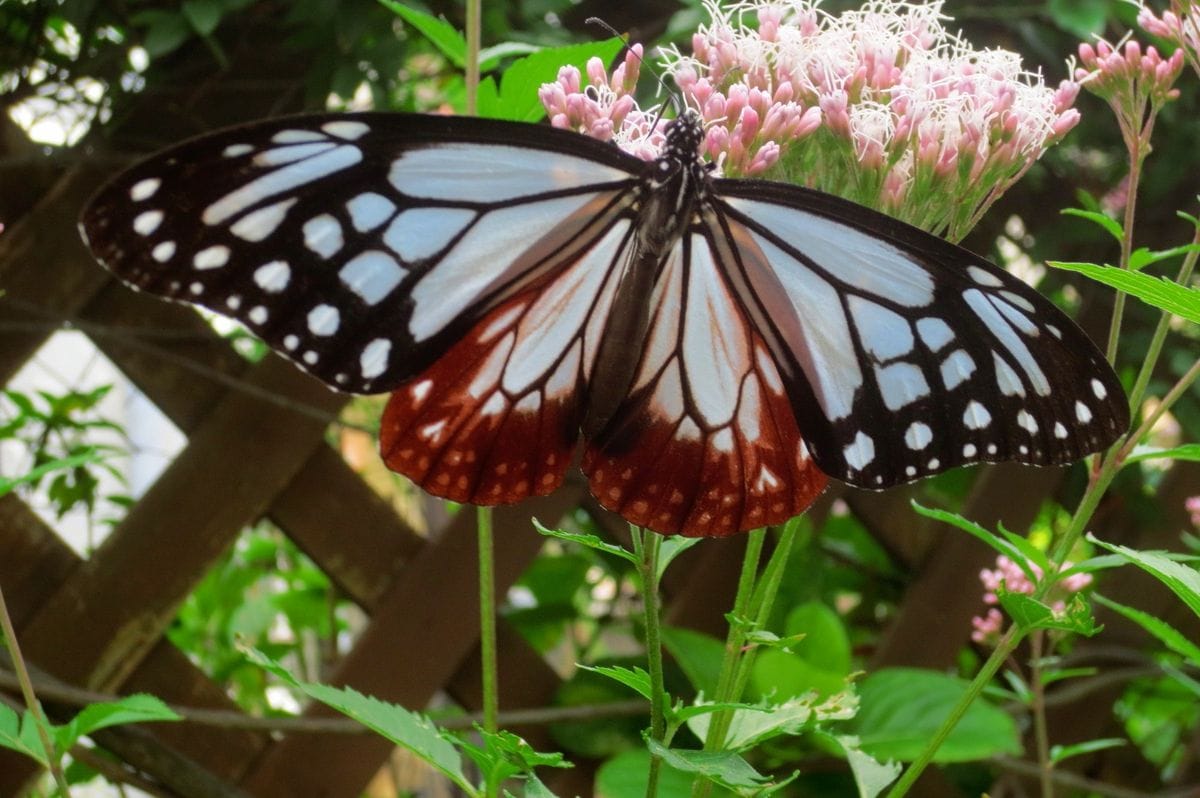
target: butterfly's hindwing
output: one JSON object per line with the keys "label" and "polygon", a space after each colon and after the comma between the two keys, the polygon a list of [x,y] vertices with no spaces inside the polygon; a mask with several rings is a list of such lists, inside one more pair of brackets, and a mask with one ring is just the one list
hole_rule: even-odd
{"label": "butterfly's hindwing", "polygon": [[738,181],[716,181],[723,198],[712,206],[723,217],[736,257],[766,321],[766,338],[786,381],[802,431],[820,468],[831,476],[862,487],[883,488],[968,463],[1009,460],[1042,465],[1068,463],[1111,442],[1128,427],[1128,411],[1117,379],[1095,346],[1069,318],[1024,283],[969,252],[856,205],[794,187]]}
{"label": "butterfly's hindwing", "polygon": [[803,511],[823,490],[827,480],[810,459],[774,362],[729,284],[710,233],[695,227],[665,257],[650,304],[650,323],[630,392],[600,435],[589,442],[582,466],[599,501],[632,522],[665,532],[709,536],[723,536],[754,527],[780,523]]}
{"label": "butterfly's hindwing", "polygon": [[387,391],[430,366],[487,313],[569,263],[627,207],[641,162],[611,147],[557,130],[531,137],[531,126],[478,120],[468,127],[446,118],[396,113],[301,117],[251,125],[193,140],[138,164],[102,189],[85,212],[81,228],[97,255],[118,276],[141,289],[233,316],[314,375],[342,390],[365,393]]}

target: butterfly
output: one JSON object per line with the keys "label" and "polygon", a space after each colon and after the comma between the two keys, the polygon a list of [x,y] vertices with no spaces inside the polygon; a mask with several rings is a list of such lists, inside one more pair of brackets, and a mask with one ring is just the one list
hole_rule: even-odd
{"label": "butterfly", "polygon": [[664,533],[721,536],[786,520],[808,508],[831,478],[877,490],[974,462],[1011,460],[1040,465],[1064,464],[1107,446],[1128,428],[1129,412],[1118,380],[1098,349],[1070,319],[1029,286],[974,254],[901,222],[838,198],[787,184],[716,178],[698,154],[704,133],[699,115],[687,110],[667,125],[663,155],[650,163],[572,131],[504,121],[397,113],[322,114],[263,121],[203,136],[149,157],[103,186],[82,214],[81,231],[101,263],[133,287],[232,316],[311,374],[339,391],[390,394],[379,436],[386,464],[436,496],[483,505],[515,502],[559,487],[582,437],[582,468],[598,501],[631,522]]}

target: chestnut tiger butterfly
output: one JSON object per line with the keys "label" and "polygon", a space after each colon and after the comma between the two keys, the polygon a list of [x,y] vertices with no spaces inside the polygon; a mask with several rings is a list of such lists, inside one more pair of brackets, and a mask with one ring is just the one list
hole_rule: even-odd
{"label": "chestnut tiger butterfly", "polygon": [[331,388],[356,393],[392,392],[381,426],[381,453],[387,464],[436,496],[490,506],[548,493],[561,484],[581,436],[583,469],[599,502],[632,522],[663,533],[717,536],[783,521],[805,510],[831,478],[878,490],[970,463],[1009,460],[1046,466],[1076,460],[1113,442],[1129,425],[1129,411],[1117,378],[1097,348],[1069,318],[1027,285],[974,254],[892,218],[822,193],[774,182],[715,178],[697,153],[704,134],[699,116],[687,110],[668,125],[664,154],[650,163],[572,131],[492,120],[395,113],[309,115],[249,124],[193,139],[144,160],[103,187],[82,214],[82,232],[97,257],[119,278],[140,289],[230,315]]}

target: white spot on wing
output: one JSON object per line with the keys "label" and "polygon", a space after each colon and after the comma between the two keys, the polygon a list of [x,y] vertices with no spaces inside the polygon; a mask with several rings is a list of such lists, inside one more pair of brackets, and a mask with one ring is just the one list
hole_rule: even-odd
{"label": "white spot on wing", "polygon": [[845,447],[843,452],[844,458],[849,466],[856,470],[861,470],[874,460],[875,453],[873,440],[862,432],[858,431],[853,442]]}
{"label": "white spot on wing", "polygon": [[1036,393],[1043,396],[1049,395],[1051,390],[1049,382],[1023,340],[991,303],[983,293],[975,289],[969,289],[962,294],[964,299],[988,329],[1008,351],[1028,378]]}
{"label": "white spot on wing", "polygon": [[875,366],[875,372],[885,406],[890,410],[894,411],[929,395],[930,390],[922,372],[916,365],[906,362],[898,362],[884,367]]}
{"label": "white spot on wing", "polygon": [[251,322],[257,325],[265,324],[269,317],[269,313],[266,307],[260,305],[252,308],[248,313],[248,317]]}
{"label": "white spot on wing", "polygon": [[1090,422],[1093,416],[1091,410],[1081,401],[1076,401],[1075,406],[1075,414],[1078,421],[1085,424]]}
{"label": "white spot on wing", "polygon": [[321,133],[312,130],[296,129],[287,129],[274,134],[271,139],[272,142],[280,144],[291,144],[313,142],[326,141],[326,137]]}
{"label": "white spot on wing", "polygon": [[391,222],[383,236],[384,243],[394,251],[404,260],[410,262],[431,256],[439,252],[474,219],[476,214],[472,210],[460,208],[412,208],[402,212]]}
{"label": "white spot on wing", "polygon": [[1107,391],[1104,385],[1097,379],[1093,378],[1090,383],[1093,392],[1097,399],[1103,401],[1107,395]]}
{"label": "white spot on wing", "polygon": [[362,376],[367,379],[372,379],[382,374],[386,370],[391,349],[391,341],[384,338],[378,338],[371,341],[364,349],[360,357],[360,364]]}
{"label": "white spot on wing", "polygon": [[683,369],[689,380],[705,388],[691,394],[702,421],[713,427],[727,423],[735,412],[744,370],[749,364],[749,343],[746,339],[746,329],[727,287],[723,283],[706,240],[698,234],[692,236],[692,258],[687,290],[688,299],[683,322]]}
{"label": "white spot on wing", "polygon": [[176,245],[174,241],[165,241],[158,244],[152,249],[151,254],[154,260],[161,263],[165,262],[171,258],[176,253]]}
{"label": "white spot on wing", "polygon": [[360,232],[367,232],[381,225],[393,215],[396,209],[395,204],[386,197],[374,192],[363,192],[350,199],[345,205],[350,215],[353,227]]}
{"label": "white spot on wing", "polygon": [[244,143],[228,145],[223,151],[222,155],[227,158],[232,158],[247,154],[254,151],[254,146]]}
{"label": "white spot on wing", "polygon": [[957,349],[945,358],[940,366],[941,378],[946,390],[952,390],[969,378],[976,368],[974,361],[964,349]]}
{"label": "white spot on wing", "polygon": [[1025,396],[1024,386],[1019,377],[1006,361],[997,354],[993,353],[998,388],[1005,396]]}
{"label": "white spot on wing", "polygon": [[1060,422],[1056,422],[1054,428],[1054,436],[1060,440],[1068,438],[1068,429]]}
{"label": "white spot on wing", "polygon": [[918,333],[925,345],[933,352],[937,352],[954,339],[954,334],[952,330],[942,319],[934,317],[927,317],[918,320],[916,324]]}
{"label": "white spot on wing", "polygon": [[963,448],[963,456],[966,458],[974,458],[977,453],[977,447],[971,443],[966,443]]}
{"label": "white spot on wing", "polygon": [[1025,410],[1018,411],[1017,420],[1018,426],[1026,430],[1031,434],[1036,434],[1038,430],[1038,425],[1036,419]]}
{"label": "white spot on wing", "polygon": [[968,275],[978,284],[989,287],[997,288],[1003,286],[1003,282],[995,275],[977,265],[969,265],[967,268]]}
{"label": "white spot on wing", "polygon": [[326,133],[333,136],[351,141],[356,140],[367,133],[370,129],[368,125],[360,121],[352,120],[335,120],[322,125],[321,129]]}
{"label": "white spot on wing", "polygon": [[340,321],[340,314],[337,308],[331,305],[322,303],[316,306],[310,311],[307,317],[307,326],[312,334],[323,337],[332,335],[337,332]]}
{"label": "white spot on wing", "polygon": [[286,288],[290,280],[291,272],[289,264],[281,260],[276,260],[259,267],[254,272],[253,279],[258,286],[268,293],[279,293]]}
{"label": "white spot on wing", "polygon": [[985,428],[991,423],[991,415],[983,405],[973,399],[967,406],[964,412],[963,421],[964,425],[970,429],[977,430]]}
{"label": "white spot on wing", "polygon": [[908,322],[898,314],[875,303],[852,295],[847,303],[862,343],[867,352],[883,362],[910,353],[914,343],[913,335]]}
{"label": "white spot on wing", "polygon": [[375,305],[397,287],[406,272],[392,256],[380,250],[367,250],[354,257],[339,270],[339,279],[369,305]]}
{"label": "white spot on wing", "polygon": [[143,201],[152,197],[161,185],[161,180],[157,178],[146,178],[139,181],[132,186],[129,193],[131,201],[138,202]]}
{"label": "white spot on wing", "polygon": [[143,212],[135,218],[132,225],[135,232],[143,236],[147,236],[153,233],[160,225],[164,217],[163,211],[155,209]]}
{"label": "white spot on wing", "polygon": [[197,252],[193,259],[193,265],[198,270],[216,269],[224,266],[228,261],[230,254],[229,248],[223,245],[213,245]]}
{"label": "white spot on wing", "polygon": [[569,155],[502,145],[486,145],[451,142],[410,150],[392,162],[389,174],[390,184],[409,196],[443,200],[502,201],[529,195],[599,183],[630,180],[630,176],[623,171],[589,160]]}
{"label": "white spot on wing", "polygon": [[911,449],[917,451],[924,449],[932,440],[932,431],[929,426],[921,422],[913,422],[908,428],[905,433],[904,439],[907,446]]}
{"label": "white spot on wing", "polygon": [[253,211],[240,219],[231,226],[230,230],[238,237],[251,242],[263,241],[277,229],[284,219],[288,210],[296,202],[296,198],[291,198]]}
{"label": "white spot on wing", "polygon": [[312,251],[326,259],[330,258],[342,248],[344,242],[342,228],[336,218],[329,214],[321,214],[310,219],[304,224],[302,229],[305,246]]}
{"label": "white spot on wing", "polygon": [[272,171],[229,193],[206,208],[202,215],[203,223],[210,225],[218,224],[269,197],[292,190],[357,164],[362,160],[362,153],[356,146],[342,145],[299,162],[292,163]]}
{"label": "white spot on wing", "polygon": [[255,166],[264,168],[275,167],[304,160],[316,156],[334,149],[337,145],[331,142],[325,141],[319,143],[304,144],[272,148],[260,152],[253,157],[252,162]]}

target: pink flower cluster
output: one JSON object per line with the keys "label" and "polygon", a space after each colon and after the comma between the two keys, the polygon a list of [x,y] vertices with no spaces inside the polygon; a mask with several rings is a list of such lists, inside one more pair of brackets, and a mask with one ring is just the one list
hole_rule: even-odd
{"label": "pink flower cluster", "polygon": [[[663,56],[686,104],[702,113],[707,132],[703,151],[725,176],[763,175],[824,190],[882,210],[931,231],[959,240],[988,208],[1045,150],[1078,123],[1078,113],[1072,108],[1079,86],[1067,81],[1056,89],[1045,86],[1040,76],[1023,70],[1018,55],[1001,51],[977,51],[945,30],[940,1],[924,4],[871,0],[861,10],[835,15],[822,11],[819,0],[749,0],[726,9],[711,0],[705,4],[711,20],[694,33],[690,56],[670,48]],[[646,124],[654,115],[637,111],[630,95],[637,68],[628,57],[609,79],[598,62],[588,66],[589,85],[581,89],[579,72],[564,68],[557,83],[543,87],[542,98],[554,124],[614,140],[643,157],[652,157],[661,141]]]}
{"label": "pink flower cluster", "polygon": [[1200,7],[1192,0],[1171,0],[1170,10],[1164,11],[1161,17],[1157,16],[1147,7],[1142,4],[1137,19],[1139,25],[1147,32],[1167,40],[1179,46],[1187,60],[1196,71],[1200,74]]}
{"label": "pink flower cluster", "polygon": [[1191,523],[1200,530],[1200,496],[1193,496],[1185,499],[1185,508],[1190,515]]}
{"label": "pink flower cluster", "polygon": [[[1014,561],[1003,554],[997,557],[995,569],[985,569],[980,572],[980,579],[984,588],[984,602],[990,606],[983,617],[976,616],[972,621],[972,640],[981,644],[994,642],[1000,635],[1003,625],[1003,616],[999,608],[999,591],[1032,595],[1037,586]],[[1079,592],[1090,585],[1094,579],[1087,573],[1074,573],[1056,583],[1051,595],[1055,597],[1050,603],[1051,609],[1058,615],[1066,610],[1066,597]],[[1035,564],[1029,563],[1038,581],[1042,579],[1042,570]],[[1068,561],[1063,564],[1063,570],[1071,569],[1072,563]]]}
{"label": "pink flower cluster", "polygon": [[1184,53],[1181,49],[1164,59],[1153,46],[1147,47],[1144,52],[1140,44],[1133,40],[1126,41],[1123,48],[1101,40],[1095,46],[1085,43],[1079,46],[1079,56],[1082,67],[1076,70],[1076,77],[1088,90],[1112,104],[1137,105],[1147,101],[1159,106],[1177,97],[1180,92],[1172,87],[1183,67]]}

